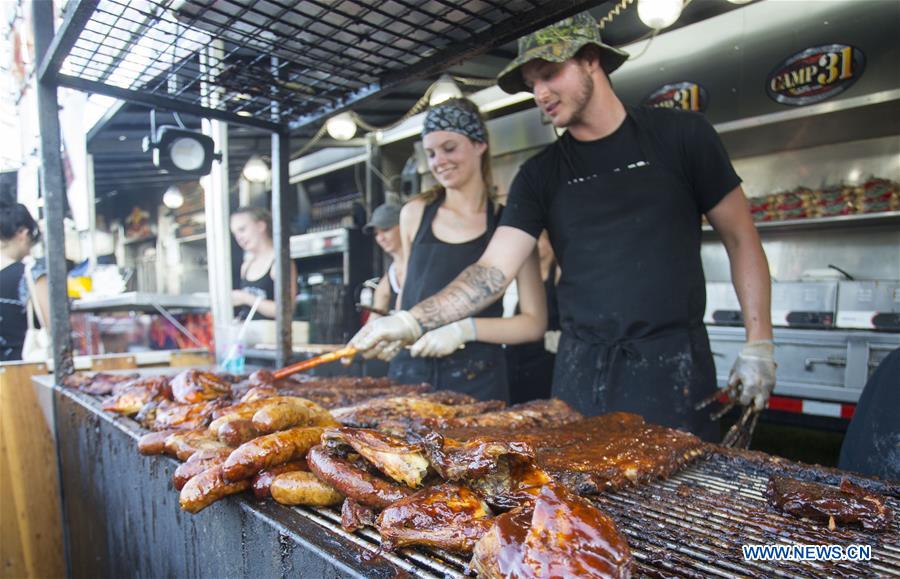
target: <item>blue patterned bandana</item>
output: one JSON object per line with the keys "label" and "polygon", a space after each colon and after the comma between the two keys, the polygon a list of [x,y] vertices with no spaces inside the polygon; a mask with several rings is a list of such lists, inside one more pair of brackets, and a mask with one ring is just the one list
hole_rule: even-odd
{"label": "blue patterned bandana", "polygon": [[487,143],[486,129],[480,117],[475,113],[452,104],[445,105],[441,104],[429,109],[424,122],[422,137],[429,133],[437,131],[449,131],[463,135],[474,141]]}

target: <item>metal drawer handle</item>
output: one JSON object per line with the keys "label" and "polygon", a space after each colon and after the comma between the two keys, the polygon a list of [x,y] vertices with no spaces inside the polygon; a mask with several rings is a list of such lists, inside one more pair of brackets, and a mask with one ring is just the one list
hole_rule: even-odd
{"label": "metal drawer handle", "polygon": [[813,371],[815,364],[826,364],[830,366],[846,366],[847,362],[846,358],[838,356],[829,356],[823,359],[821,358],[805,358],[804,365],[806,371]]}

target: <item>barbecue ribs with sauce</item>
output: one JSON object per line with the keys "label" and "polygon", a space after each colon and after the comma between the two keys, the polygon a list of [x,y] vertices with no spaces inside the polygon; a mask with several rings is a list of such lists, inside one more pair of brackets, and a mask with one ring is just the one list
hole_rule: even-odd
{"label": "barbecue ribs with sauce", "polygon": [[421,421],[422,426],[432,429],[437,429],[473,427],[495,427],[516,430],[524,428],[533,428],[564,425],[584,418],[582,414],[576,411],[563,401],[555,399],[533,401],[515,405],[505,409],[475,415],[450,418],[427,418]]}
{"label": "barbecue ribs with sauce", "polygon": [[445,439],[470,440],[485,440],[526,443],[534,449],[537,465],[559,482],[580,495],[589,495],[650,481],[655,478],[669,476],[706,451],[707,446],[694,435],[664,427],[645,423],[640,416],[627,413],[612,413],[605,415],[587,418],[558,427],[526,429],[511,431],[501,428],[449,428],[441,431]]}
{"label": "barbecue ribs with sauce", "polygon": [[867,530],[878,531],[887,530],[893,518],[893,513],[885,503],[884,497],[865,490],[847,480],[843,480],[839,488],[812,482],[804,482],[781,476],[772,476],[769,480],[765,494],[769,504],[791,515],[837,525],[858,525]]}
{"label": "barbecue ribs with sauce", "polygon": [[332,414],[336,420],[344,425],[362,428],[373,428],[402,436],[416,421],[427,418],[453,418],[473,415],[502,408],[506,405],[501,401],[491,401],[457,404],[446,404],[421,396],[405,396],[370,400],[357,405],[332,410]]}
{"label": "barbecue ribs with sauce", "polygon": [[551,484],[543,487],[532,505],[512,510],[495,518],[491,527],[475,546],[471,566],[481,578],[540,577],[586,577],[629,578],[633,561],[628,544],[611,519],[595,507],[579,497],[572,495],[560,486]]}

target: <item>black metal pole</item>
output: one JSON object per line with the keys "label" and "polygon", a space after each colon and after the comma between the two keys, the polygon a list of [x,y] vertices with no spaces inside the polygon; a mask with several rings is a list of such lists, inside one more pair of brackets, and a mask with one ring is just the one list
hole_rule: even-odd
{"label": "black metal pole", "polygon": [[275,270],[275,301],[277,305],[276,322],[276,366],[281,367],[288,365],[292,354],[292,323],[294,308],[291,290],[296,281],[291,274],[290,261],[290,223],[292,216],[296,214],[296,195],[290,191],[288,166],[290,159],[290,134],[285,130],[280,132],[273,132],[271,139],[272,203],[273,243],[276,251]]}
{"label": "black metal pole", "polygon": [[[51,337],[53,344],[54,372],[57,382],[74,371],[70,330],[63,220],[65,216],[65,201],[66,191],[61,154],[61,137],[58,111],[57,86],[52,80],[36,79],[41,161],[40,176],[45,218],[45,257],[48,269]],[[32,13],[36,62],[42,62],[54,38],[53,2],[36,0],[32,5]]]}
{"label": "black metal pole", "polygon": [[[384,185],[378,173],[383,174],[383,168],[381,148],[374,134],[368,134],[366,144],[367,157],[366,166],[365,199],[367,215],[371,215],[375,208],[384,203],[385,199]],[[384,270],[384,254],[380,251],[372,251],[372,270],[375,275],[381,275]]]}

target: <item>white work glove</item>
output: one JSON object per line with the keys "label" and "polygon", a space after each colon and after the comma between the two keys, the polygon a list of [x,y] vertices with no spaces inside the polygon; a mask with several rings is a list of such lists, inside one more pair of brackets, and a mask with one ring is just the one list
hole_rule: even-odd
{"label": "white work glove", "polygon": [[392,353],[396,354],[402,346],[416,341],[423,333],[422,327],[412,314],[407,311],[399,311],[394,314],[379,318],[365,325],[348,343],[367,359],[377,358],[384,359],[382,356]]}
{"label": "white work glove", "polygon": [[545,332],[544,337],[544,346],[546,351],[555,354],[558,352],[559,343],[561,334],[561,331],[557,330],[555,331],[549,331]]}
{"label": "white work glove", "polygon": [[443,357],[451,354],[467,343],[476,339],[476,327],[473,318],[467,318],[446,325],[426,333],[414,343],[410,350],[411,357]]}
{"label": "white work glove", "polygon": [[728,387],[736,389],[736,393],[739,403],[746,406],[752,403],[756,410],[763,410],[770,395],[775,386],[776,374],[776,364],[774,358],[774,343],[770,340],[759,340],[746,343],[737,358],[729,376]]}

